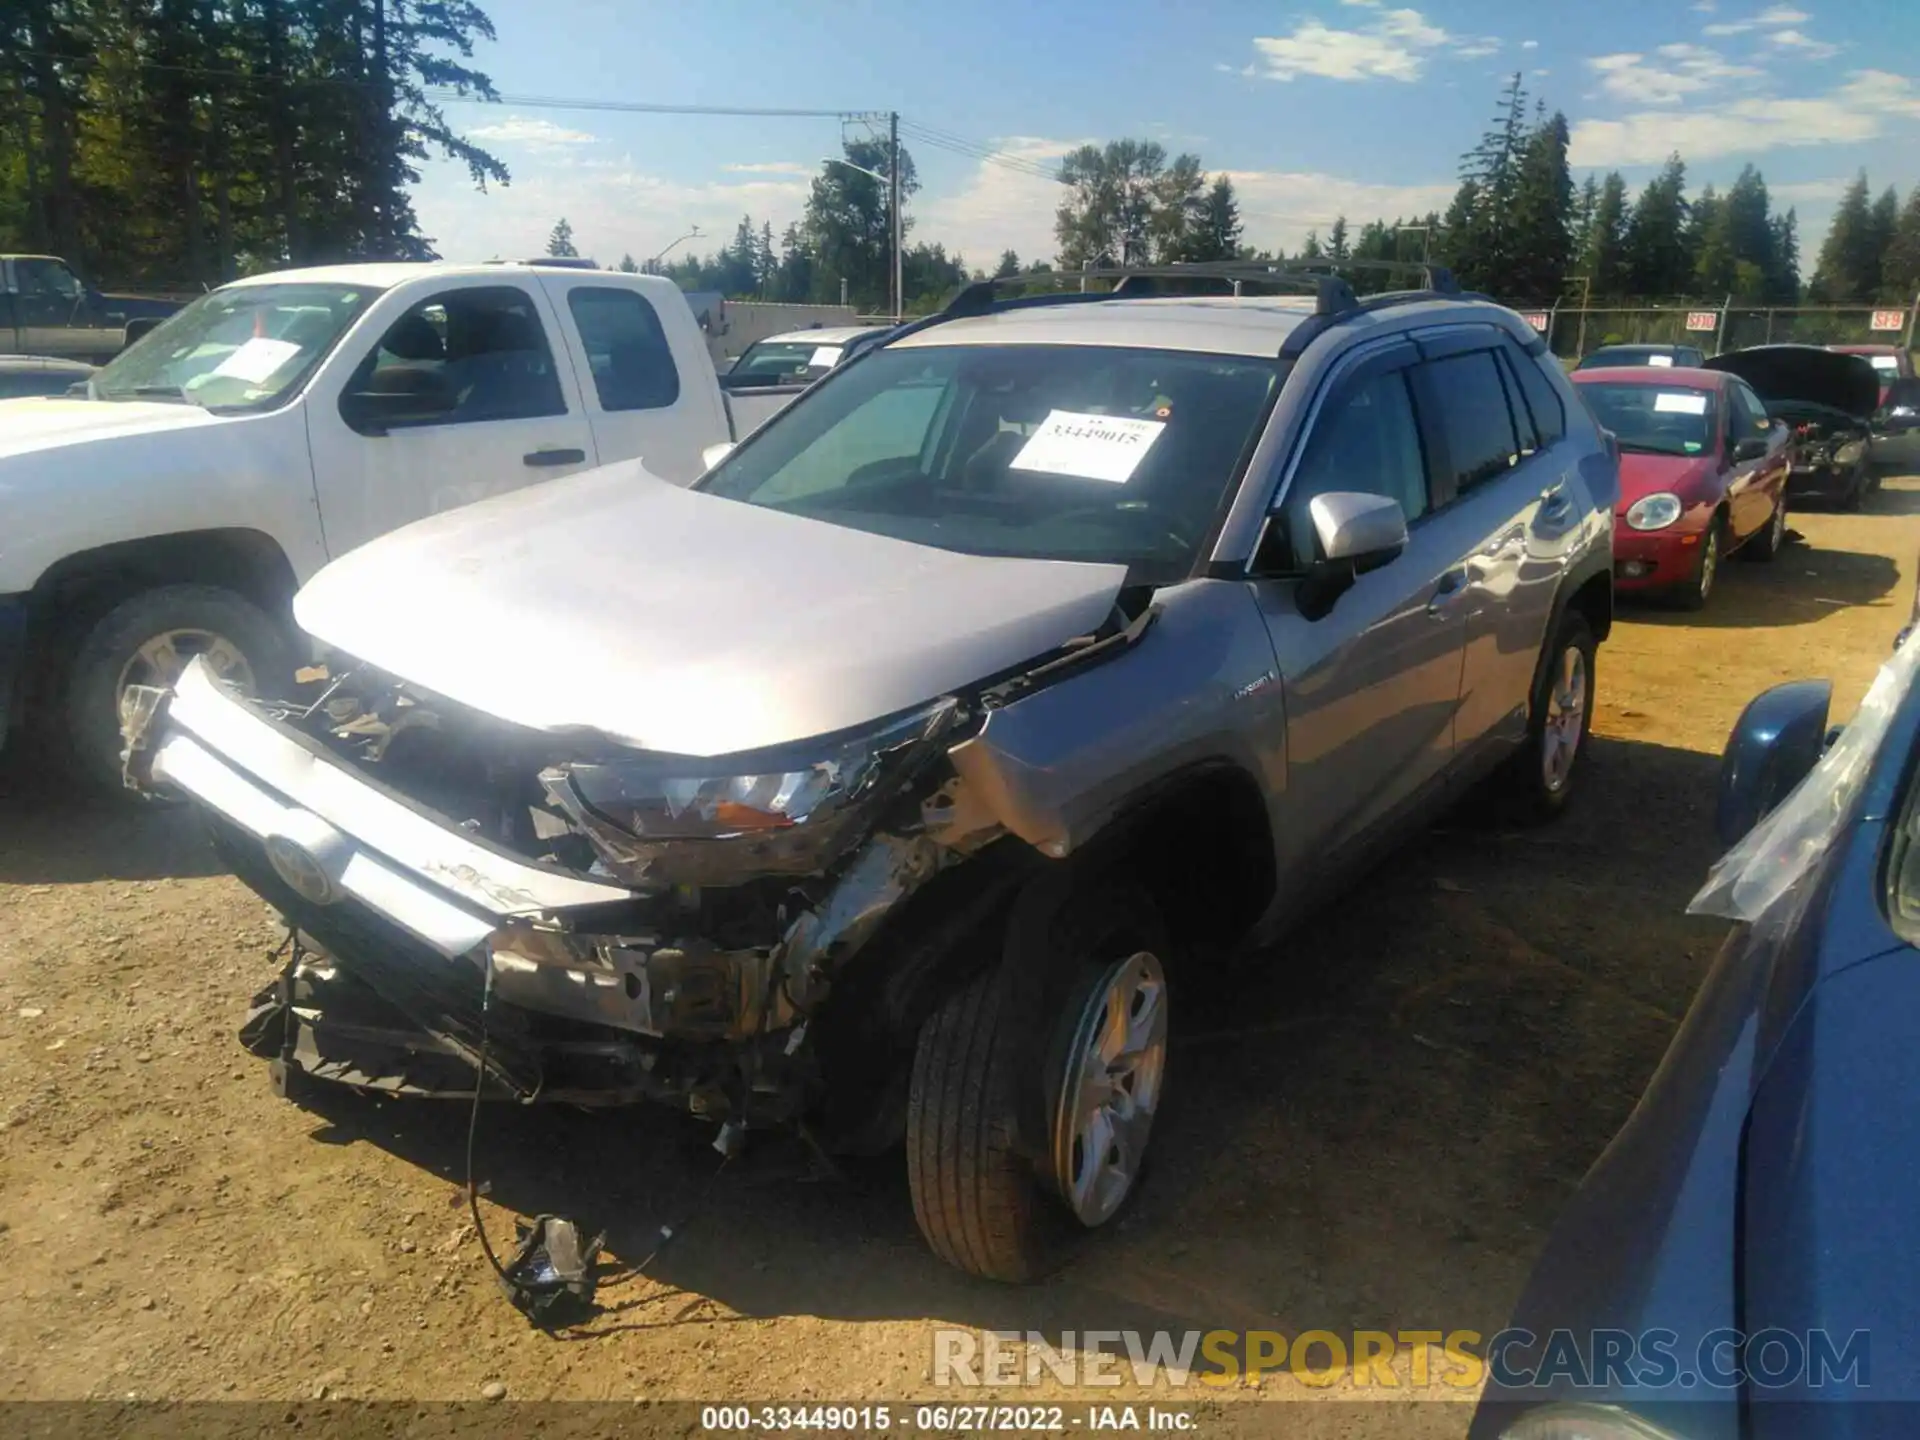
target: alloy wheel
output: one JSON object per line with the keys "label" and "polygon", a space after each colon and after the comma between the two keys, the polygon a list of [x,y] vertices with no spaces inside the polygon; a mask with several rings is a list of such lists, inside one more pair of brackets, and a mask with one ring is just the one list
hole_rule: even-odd
{"label": "alloy wheel", "polygon": [[1057,1189],[1077,1219],[1091,1228],[1116,1214],[1138,1178],[1163,1086],[1168,1034],[1167,986],[1161,963],[1151,952],[1139,951],[1113,964],[1092,988],[1074,1026],[1053,1127],[1054,1170]]}
{"label": "alloy wheel", "polygon": [[1577,646],[1569,646],[1563,651],[1549,685],[1542,743],[1542,773],[1548,792],[1556,794],[1566,786],[1584,736],[1588,682],[1586,656]]}
{"label": "alloy wheel", "polygon": [[165,688],[176,684],[193,658],[204,658],[218,679],[246,693],[252,693],[256,679],[247,658],[232,641],[211,631],[184,628],[162,631],[139,646],[121,669],[116,688],[116,696],[135,684]]}

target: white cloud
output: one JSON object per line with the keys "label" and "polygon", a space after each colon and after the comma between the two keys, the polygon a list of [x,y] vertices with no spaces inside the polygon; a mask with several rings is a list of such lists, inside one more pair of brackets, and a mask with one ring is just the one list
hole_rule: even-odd
{"label": "white cloud", "polygon": [[1537,68],[1532,71],[1533,76],[1538,77],[1547,77],[1552,73],[1550,69],[1546,68]]}
{"label": "white cloud", "polygon": [[[983,160],[957,192],[931,199],[924,192],[910,214],[916,222],[912,238],[945,245],[949,254],[960,253],[971,265],[989,268],[1001,251],[1012,247],[1024,261],[1051,257],[1055,251],[1054,216],[1068,190],[1058,182]],[[1034,163],[1052,165],[1071,151],[1098,140],[1017,136],[996,138],[986,142],[998,152]]]}
{"label": "white cloud", "polygon": [[1852,181],[1852,177],[1838,176],[1815,180],[1768,184],[1769,199],[1777,206],[1783,204],[1799,204],[1809,202],[1836,201]]}
{"label": "white cloud", "polygon": [[569,129],[541,117],[526,117],[511,113],[505,120],[465,131],[466,138],[484,145],[507,146],[518,145],[536,149],[589,145],[599,143],[599,137],[587,132]]}
{"label": "white cloud", "polygon": [[1756,154],[1779,148],[1828,144],[1856,144],[1880,136],[1889,118],[1920,119],[1920,87],[1906,77],[1888,72],[1870,70],[1853,72],[1844,84],[1824,96],[1805,98],[1750,96],[1690,111],[1659,110],[1635,112],[1614,120],[1583,119],[1572,128],[1570,162],[1580,168],[1659,163],[1676,149],[1691,162],[1725,155]]}
{"label": "white cloud", "polygon": [[[1811,18],[1809,14],[1783,5],[1774,5],[1747,20],[1710,24],[1702,28],[1705,35],[1718,37],[1733,36],[1759,29],[1800,24]],[[1695,9],[1703,8],[1696,4]]]}
{"label": "white cloud", "polygon": [[642,172],[630,156],[591,157],[555,151],[536,165],[514,166],[515,183],[480,193],[471,188],[464,169],[440,160],[423,167],[423,180],[413,193],[422,228],[446,259],[470,261],[541,254],[552,225],[561,215],[570,219],[580,253],[611,265],[627,253],[644,262],[697,225],[703,233],[699,240],[683,242],[678,249],[710,250],[729,240],[743,213],[772,224],[776,237],[804,208],[809,183],[799,176],[747,174],[736,182],[684,182]]}
{"label": "white cloud", "polygon": [[1533,50],[1538,48],[1539,42],[1536,40],[1529,39],[1522,41],[1521,46],[1522,50]]}
{"label": "white cloud", "polygon": [[799,162],[777,161],[773,162],[737,163],[723,165],[722,169],[727,173],[803,176],[812,177],[820,167]]}
{"label": "white cloud", "polygon": [[1353,232],[1374,219],[1398,216],[1412,219],[1431,211],[1444,211],[1457,186],[1450,179],[1422,185],[1374,184],[1319,172],[1246,171],[1228,171],[1241,205],[1245,243],[1258,248],[1282,247],[1290,254],[1299,248],[1309,230],[1317,230],[1323,239],[1336,219],[1344,213]]}
{"label": "white cloud", "polygon": [[1351,5],[1369,11],[1372,17],[1356,29],[1341,29],[1314,18],[1297,19],[1292,34],[1255,38],[1253,43],[1259,57],[1256,66],[1242,72],[1286,82],[1303,75],[1338,80],[1388,79],[1408,83],[1419,79],[1429,58],[1446,52],[1468,58],[1495,54],[1503,43],[1495,36],[1457,36],[1428,21],[1420,11],[1408,8],[1383,9],[1378,0],[1346,0]]}
{"label": "white cloud", "polygon": [[1708,91],[1728,81],[1755,77],[1763,73],[1754,67],[1732,63],[1710,48],[1684,43],[1659,46],[1659,60],[1649,61],[1646,56],[1632,51],[1590,58],[1587,67],[1599,74],[1601,91],[1612,98],[1639,104],[1660,106],[1679,105],[1686,97]]}
{"label": "white cloud", "polygon": [[1776,31],[1767,36],[1768,42],[1780,48],[1795,50],[1803,59],[1814,60],[1829,58],[1839,53],[1840,46],[1826,42],[1817,41],[1797,30],[1791,28]]}
{"label": "white cloud", "polygon": [[1711,14],[1717,9],[1716,0],[1696,0],[1691,7],[1694,11]]}

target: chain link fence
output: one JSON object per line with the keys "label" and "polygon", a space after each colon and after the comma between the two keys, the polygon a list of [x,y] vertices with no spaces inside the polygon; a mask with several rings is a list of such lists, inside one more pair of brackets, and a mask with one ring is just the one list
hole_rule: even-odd
{"label": "chain link fence", "polygon": [[1545,335],[1552,353],[1570,362],[1602,346],[1618,344],[1694,344],[1710,355],[1764,344],[1793,343],[1820,345],[1878,343],[1913,348],[1920,303],[1908,306],[1780,307],[1725,305],[1616,306],[1612,307],[1515,305]]}

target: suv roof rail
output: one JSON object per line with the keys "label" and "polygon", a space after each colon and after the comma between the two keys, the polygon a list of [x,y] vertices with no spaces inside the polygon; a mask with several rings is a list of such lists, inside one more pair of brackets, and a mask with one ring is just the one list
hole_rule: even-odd
{"label": "suv roof rail", "polygon": [[[1486,300],[1485,296],[1463,292],[1447,267],[1422,262],[1335,260],[1323,257],[1290,262],[1218,261],[1033,272],[971,282],[956,291],[941,310],[902,327],[890,339],[896,339],[950,320],[1028,308],[1083,303],[1100,303],[1181,295],[1242,295],[1248,286],[1285,288],[1314,296],[1314,316],[1290,335],[1281,356],[1297,355],[1313,337],[1340,320],[1389,306],[1427,300]],[[1423,288],[1380,293],[1361,298],[1339,271],[1418,272]],[[1002,297],[1001,290],[1079,281],[1080,290]],[[1110,289],[1086,291],[1085,281],[1113,281]]]}

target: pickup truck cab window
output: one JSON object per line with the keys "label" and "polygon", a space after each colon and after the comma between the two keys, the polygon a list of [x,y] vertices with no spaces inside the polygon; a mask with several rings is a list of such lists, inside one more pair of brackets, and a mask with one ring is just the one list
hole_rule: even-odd
{"label": "pickup truck cab window", "polygon": [[188,402],[221,412],[271,409],[291,398],[378,291],[367,287],[316,283],[233,287],[211,293],[195,301],[119,356],[94,378],[91,394],[98,399]]}
{"label": "pickup truck cab window", "polygon": [[29,300],[77,302],[85,297],[85,286],[64,262],[50,257],[23,257],[13,261],[16,280],[21,296]]}
{"label": "pickup truck cab window", "polygon": [[656,311],[644,297],[630,290],[582,286],[569,289],[566,300],[588,358],[600,408],[608,412],[665,408],[675,405],[680,395],[680,379],[669,342]]}
{"label": "pickup truck cab window", "polygon": [[425,298],[396,320],[359,367],[341,399],[341,415],[351,427],[365,434],[401,426],[452,425],[564,415],[567,408],[545,329],[530,295],[514,285],[452,290]]}

